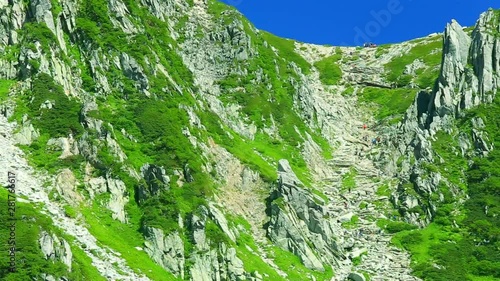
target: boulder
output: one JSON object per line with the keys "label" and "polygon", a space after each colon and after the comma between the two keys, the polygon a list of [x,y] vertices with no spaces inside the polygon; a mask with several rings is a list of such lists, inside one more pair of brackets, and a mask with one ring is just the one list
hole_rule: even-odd
{"label": "boulder", "polygon": [[167,235],[160,229],[152,227],[144,227],[144,235],[146,240],[144,249],[153,260],[167,270],[179,278],[184,279],[184,266],[185,262],[184,253],[184,244],[178,232],[173,232]]}
{"label": "boulder", "polygon": [[71,170],[67,168],[65,168],[56,176],[55,187],[58,193],[69,203],[73,205],[76,205],[83,200],[83,198],[76,189],[79,183]]}
{"label": "boulder", "polygon": [[41,248],[41,250],[44,255],[46,259],[54,260],[58,260],[65,264],[71,272],[72,262],[72,252],[70,246],[66,240],[60,239],[56,235],[51,235],[45,231],[41,231],[39,239],[39,243]]}
{"label": "boulder", "polygon": [[349,274],[348,279],[354,281],[366,281],[366,280],[363,274],[353,272]]}

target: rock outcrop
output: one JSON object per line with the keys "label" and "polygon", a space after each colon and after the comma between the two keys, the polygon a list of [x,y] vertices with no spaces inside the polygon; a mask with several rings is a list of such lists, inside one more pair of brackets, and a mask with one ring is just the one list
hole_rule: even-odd
{"label": "rock outcrop", "polygon": [[73,205],[76,205],[84,199],[77,190],[77,187],[79,184],[76,178],[73,173],[70,169],[63,169],[57,176],[55,182],[55,187],[58,193],[69,203]]}
{"label": "rock outcrop", "polygon": [[[416,224],[425,225],[431,221],[437,209],[438,202],[429,202],[425,197],[436,193],[442,202],[443,195],[438,186],[448,186],[448,190],[457,198],[464,198],[464,193],[456,185],[449,182],[438,173],[430,173],[421,167],[427,163],[433,163],[436,159],[437,155],[433,152],[432,141],[436,133],[442,130],[452,134],[455,118],[462,116],[465,111],[481,104],[492,102],[498,90],[500,78],[500,74],[497,70],[500,63],[499,50],[500,38],[490,31],[500,29],[497,15],[491,10],[482,14],[470,37],[457,22],[453,21],[447,25],[444,35],[443,60],[437,85],[431,93],[423,92],[418,93],[413,105],[408,109],[404,120],[399,127],[399,132],[391,137],[397,152],[393,159],[402,157],[406,159],[397,173],[394,169],[395,165],[387,165],[388,172],[396,173],[403,179],[410,180],[414,195],[406,194],[410,190],[400,185],[398,198],[393,198],[396,204],[402,203],[402,210],[408,221]],[[462,155],[466,155],[468,150],[474,148],[477,155],[485,155],[492,147],[486,133],[481,130],[481,121],[472,119],[473,128],[470,135],[460,134],[459,141]],[[424,216],[407,211],[415,204],[423,208]],[[411,159],[415,160],[411,165]]]}
{"label": "rock outcrop", "polygon": [[138,202],[142,202],[149,198],[153,196],[157,196],[162,191],[168,190],[170,181],[170,178],[167,176],[164,168],[154,165],[149,164],[145,164],[141,169],[141,175],[144,181],[137,186],[136,191],[136,199]]}
{"label": "rock outcrop", "polygon": [[167,235],[160,229],[152,227],[145,227],[144,234],[146,240],[145,245],[145,250],[151,257],[154,261],[173,274],[177,277],[184,279],[184,268],[185,264],[184,249],[184,244],[181,238],[177,232],[174,232]]}
{"label": "rock outcrop", "polygon": [[58,260],[65,264],[71,272],[72,262],[72,252],[70,247],[67,241],[63,239],[59,239],[56,235],[51,235],[45,231],[41,231],[39,239],[40,246],[43,253],[46,259],[54,260]]}
{"label": "rock outcrop", "polygon": [[263,280],[246,273],[245,271],[242,260],[236,256],[236,250],[233,248],[228,248],[225,244],[221,244],[218,250],[213,249],[204,254],[195,254],[192,258],[193,265],[190,270],[191,278],[190,280],[196,281],[225,280],[237,281],[242,280],[253,280],[251,281]]}
{"label": "rock outcrop", "polygon": [[279,178],[279,182],[269,200],[273,200],[270,206],[270,214],[271,218],[267,228],[268,237],[275,243],[282,248],[291,252],[300,257],[305,266],[315,270],[324,271],[323,263],[333,263],[335,256],[339,254],[336,243],[332,225],[328,219],[325,219],[325,211],[323,207],[324,202],[323,199],[306,190],[304,186],[294,173],[287,160],[280,160],[278,170]]}

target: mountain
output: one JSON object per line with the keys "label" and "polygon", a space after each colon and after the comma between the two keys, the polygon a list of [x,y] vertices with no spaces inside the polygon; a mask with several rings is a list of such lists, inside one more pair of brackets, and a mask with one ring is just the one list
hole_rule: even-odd
{"label": "mountain", "polygon": [[0,0],[0,183],[5,187],[0,193],[1,240],[0,273],[2,280],[437,280],[495,280],[500,277],[500,207],[499,128],[500,100],[496,94],[500,83],[500,11],[486,10],[473,28],[463,28],[453,20],[442,34],[374,48],[318,46],[287,40],[257,29],[236,10],[215,0],[90,0],[86,1]]}

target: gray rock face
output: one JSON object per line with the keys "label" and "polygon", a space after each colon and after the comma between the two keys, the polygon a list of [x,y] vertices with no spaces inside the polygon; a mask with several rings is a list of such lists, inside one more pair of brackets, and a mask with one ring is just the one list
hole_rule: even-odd
{"label": "gray rock face", "polygon": [[107,183],[105,178],[101,177],[97,178],[87,178],[86,181],[87,191],[89,192],[90,198],[90,199],[94,199],[95,195],[105,193],[107,190]]}
{"label": "gray rock face", "polygon": [[159,229],[151,227],[145,227],[144,236],[146,240],[145,245],[145,250],[154,261],[173,274],[177,277],[184,279],[184,266],[185,262],[184,253],[184,245],[182,240],[178,233],[176,232],[165,235],[163,231]]}
{"label": "gray rock face", "polygon": [[83,198],[76,189],[78,182],[73,173],[70,169],[64,168],[57,176],[55,182],[55,187],[59,194],[69,203],[73,205],[76,205],[83,200]]}
{"label": "gray rock face", "polygon": [[147,77],[144,73],[141,66],[137,62],[134,58],[123,52],[120,57],[120,62],[122,70],[125,76],[137,82],[136,85],[137,88],[143,91],[149,90],[149,82]]}
{"label": "gray rock face", "polygon": [[110,10],[111,17],[110,18],[114,25],[120,27],[122,31],[128,34],[133,34],[138,32],[137,28],[133,24],[128,17],[129,12],[126,6],[122,1],[116,0],[110,0],[108,5]]}
{"label": "gray rock face", "polygon": [[236,240],[236,236],[233,232],[228,226],[228,223],[225,217],[221,211],[212,203],[210,203],[209,206],[209,215],[214,221],[223,231],[234,243]]}
{"label": "gray rock face", "polygon": [[267,232],[268,237],[275,243],[282,248],[291,252],[300,257],[305,266],[311,269],[320,271],[324,271],[323,263],[331,263],[337,254],[337,247],[335,239],[333,235],[333,228],[330,221],[323,217],[324,212],[322,204],[322,199],[304,189],[304,186],[293,172],[287,160],[280,160],[278,168],[279,182],[271,197],[274,201],[271,205],[271,216]]}
{"label": "gray rock face", "polygon": [[473,125],[472,132],[472,140],[475,148],[478,155],[485,156],[494,148],[493,145],[489,139],[488,136],[487,132],[484,131],[485,126],[483,120],[480,118],[475,118],[471,120]]}
{"label": "gray rock face", "polygon": [[95,196],[100,194],[109,193],[110,195],[109,199],[105,202],[105,206],[112,212],[112,218],[118,220],[123,223],[127,223],[127,217],[124,208],[129,200],[127,189],[124,182],[119,179],[114,179],[109,174],[104,177],[93,177],[94,168],[87,161],[85,168],[84,182],[86,191],[88,192],[91,200],[95,199]]}
{"label": "gray rock face", "polygon": [[64,137],[62,137],[55,139],[49,139],[47,143],[47,146],[51,147],[55,147],[57,150],[61,150],[62,152],[59,158],[63,159],[72,156],[78,155],[79,153],[78,144],[74,139],[72,135],[69,135],[68,138]]}
{"label": "gray rock face", "polygon": [[[5,46],[9,44],[14,44],[18,43],[18,37],[17,30],[20,29],[26,18],[25,5],[23,5],[22,1],[16,0],[18,1],[11,1],[14,3],[9,3],[9,1],[2,1],[0,5],[1,6],[0,15],[0,41],[1,45]],[[6,76],[10,78],[14,78],[14,76]]]}
{"label": "gray rock face", "polygon": [[106,140],[107,146],[111,154],[112,155],[113,155],[118,162],[123,163],[127,158],[126,154],[123,152],[120,146],[114,138],[112,137],[110,133],[107,133],[106,136]]}
{"label": "gray rock face", "polygon": [[137,195],[138,202],[142,202],[150,197],[159,195],[160,192],[169,188],[170,178],[166,174],[166,170],[162,167],[150,164],[145,164],[141,169],[141,175],[145,182],[140,184],[136,189]]}
{"label": "gray rock face", "polygon": [[500,39],[490,33],[495,16],[493,10],[482,14],[472,34],[472,39],[463,31],[461,26],[455,21],[447,25],[444,37],[444,54],[438,90],[434,93],[429,107],[432,119],[428,120],[431,129],[437,129],[444,126],[449,126],[449,121],[464,109],[468,109],[479,104],[492,102],[495,92],[498,87],[499,75],[496,70],[500,62],[498,55]]}
{"label": "gray rock face", "polygon": [[213,249],[203,254],[195,254],[192,258],[193,265],[190,270],[191,276],[190,280],[197,281],[228,280],[234,281],[245,280],[261,280],[255,277],[252,277],[249,273],[245,273],[243,266],[243,262],[236,256],[236,250],[233,248],[227,248],[224,243],[218,250]]}
{"label": "gray rock face", "polygon": [[257,132],[257,128],[253,123],[245,122],[245,118],[240,112],[241,106],[231,103],[224,105],[218,97],[222,94],[217,82],[222,78],[232,73],[246,75],[246,70],[239,67],[233,68],[234,62],[248,59],[257,55],[257,51],[251,46],[251,36],[245,32],[245,27],[239,18],[240,14],[235,11],[226,11],[224,16],[234,16],[229,23],[217,22],[206,10],[206,4],[202,1],[197,1],[194,8],[186,12],[189,18],[199,24],[187,24],[184,31],[185,40],[181,45],[181,55],[185,64],[194,74],[196,86],[200,88],[200,93],[206,101],[210,109],[221,118],[221,120],[237,133],[252,140]]}
{"label": "gray rock face", "polygon": [[68,267],[69,271],[71,271],[72,261],[72,252],[70,247],[68,243],[64,239],[60,240],[57,236],[51,235],[45,231],[42,231],[40,234],[39,241],[41,249],[46,259],[59,260],[63,263]]}
{"label": "gray rock face", "polygon": [[154,0],[141,0],[141,4],[147,8],[154,16],[162,20],[165,20],[174,15],[180,11],[186,12],[185,11],[187,8],[187,3],[184,1],[168,0],[164,1]]}
{"label": "gray rock face", "polygon": [[56,35],[56,30],[54,22],[54,18],[51,11],[52,7],[51,2],[50,0],[33,0],[35,1],[31,1],[31,4],[30,9],[31,15],[37,22],[41,22],[45,23],[50,30]]}
{"label": "gray rock face", "polygon": [[192,231],[193,239],[198,249],[203,251],[209,249],[209,247],[206,236],[205,231],[206,220],[208,215],[208,211],[205,206],[201,206],[199,210],[199,215],[193,214],[193,215],[190,221],[190,227]]}
{"label": "gray rock face", "polygon": [[111,195],[109,200],[107,204],[107,208],[112,211],[112,215],[113,219],[116,219],[123,223],[127,222],[126,214],[124,208],[129,199],[127,195],[126,196],[127,192],[125,184],[121,180],[117,179],[107,178],[107,185],[108,191]]}
{"label": "gray rock face", "polygon": [[38,129],[37,131],[30,122],[27,122],[22,125],[19,132],[15,134],[15,138],[18,144],[25,145],[31,145],[32,141],[39,137],[40,133],[39,135]]}

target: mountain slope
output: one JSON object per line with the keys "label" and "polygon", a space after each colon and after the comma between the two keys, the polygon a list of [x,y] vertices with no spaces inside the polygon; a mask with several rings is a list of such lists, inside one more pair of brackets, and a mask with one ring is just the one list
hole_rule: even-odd
{"label": "mountain slope", "polygon": [[[469,229],[494,244],[498,239],[495,224],[495,173],[488,172],[495,158],[494,96],[498,87],[498,11],[487,11],[472,32],[452,22],[443,34],[373,49],[316,46],[293,42],[256,29],[239,12],[214,0],[130,1],[126,0],[56,1],[0,1],[0,34],[1,170],[3,186],[10,185],[8,173],[16,174],[17,220],[16,273],[11,273],[5,256],[0,275],[7,280],[195,280],[364,280],[418,280],[452,272],[445,257],[456,255],[452,248],[432,255],[435,271],[423,269],[429,265],[419,247],[433,245],[434,239],[410,239],[437,228],[445,237],[468,244],[477,237],[465,237]],[[494,276],[497,259],[476,257],[477,264],[453,277]],[[482,224],[467,225],[484,201],[489,208]],[[459,138],[455,144],[443,131]],[[2,212],[2,222],[9,220],[9,213]],[[8,204],[9,196],[4,191],[1,198]],[[488,244],[481,251],[494,251]]]}

